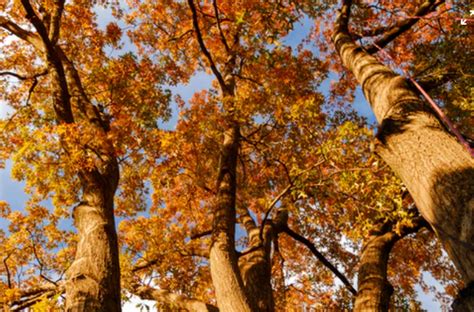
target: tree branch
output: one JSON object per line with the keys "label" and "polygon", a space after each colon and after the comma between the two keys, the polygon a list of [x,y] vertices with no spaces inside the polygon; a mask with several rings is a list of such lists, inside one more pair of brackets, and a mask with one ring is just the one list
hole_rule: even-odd
{"label": "tree branch", "polygon": [[217,23],[217,25],[220,35],[222,43],[223,43],[227,53],[230,54],[231,54],[231,50],[228,44],[225,36],[223,31],[221,27],[221,23],[218,9],[217,0],[213,0],[213,5]]}
{"label": "tree branch", "polygon": [[42,50],[40,38],[35,34],[22,28],[15,23],[2,16],[0,16],[0,27],[4,28],[6,30],[17,37],[31,44],[37,48],[38,50]]}
{"label": "tree branch", "polygon": [[54,3],[54,10],[51,19],[49,31],[49,39],[53,45],[56,44],[59,38],[60,28],[60,23],[64,6],[64,4],[65,0],[55,0]]}
{"label": "tree branch", "polygon": [[0,76],[12,76],[18,79],[24,81],[22,80],[36,79],[41,76],[48,74],[48,70],[46,69],[41,72],[32,76],[23,76],[17,73],[8,71],[0,72]]}
{"label": "tree branch", "polygon": [[293,181],[291,181],[283,191],[278,194],[266,209],[266,212],[262,221],[260,228],[259,237],[261,242],[263,242],[263,234],[265,225],[272,210],[278,201],[283,197],[290,191],[293,186]]}
{"label": "tree branch", "polygon": [[454,72],[450,71],[446,71],[438,75],[432,76],[426,76],[417,80],[418,84],[427,92],[428,92],[449,82],[454,80],[459,76]]}
{"label": "tree branch", "polygon": [[251,216],[248,209],[245,207],[239,207],[238,210],[239,215],[239,219],[238,222],[243,225],[247,233],[249,233],[253,230],[257,228],[257,225],[254,220]]}
{"label": "tree branch", "polygon": [[134,288],[132,293],[144,300],[154,300],[163,303],[168,304],[174,308],[179,308],[184,309],[188,311],[199,312],[219,312],[218,308],[214,306],[192,298],[188,298],[183,295],[177,294],[172,293],[166,290],[161,290],[147,286],[141,286],[137,284],[132,287]]}
{"label": "tree branch", "polygon": [[290,191],[293,186],[295,181],[303,174],[309,171],[325,162],[325,159],[323,159],[308,168],[298,173],[295,177],[291,178],[289,175],[289,173],[288,169],[284,164],[280,162],[284,167],[290,181],[287,187],[276,197],[274,199],[267,208],[266,211],[264,218],[261,224],[259,236],[261,241],[263,241],[263,237],[264,227],[267,220],[269,216],[271,211],[279,200],[283,197]]}
{"label": "tree branch", "polygon": [[54,108],[57,116],[60,122],[70,123],[74,122],[70,101],[70,97],[63,65],[61,60],[57,52],[56,47],[49,39],[48,32],[45,26],[36,14],[29,1],[30,0],[20,0],[26,12],[26,17],[33,25],[37,31],[42,41],[46,51],[47,62],[54,68],[54,79],[57,84],[57,93],[54,97]]}
{"label": "tree branch", "polygon": [[49,278],[43,274],[44,267],[44,263],[43,262],[39,256],[36,248],[36,244],[34,240],[34,237],[31,231],[27,229],[28,233],[30,234],[30,238],[32,246],[33,254],[39,265],[40,275],[43,279],[52,284],[57,285],[57,283],[53,281]]}
{"label": "tree branch", "polygon": [[196,33],[197,40],[201,50],[205,56],[208,60],[210,64],[211,69],[218,81],[223,93],[228,93],[232,91],[228,87],[223,78],[221,74],[217,68],[210,53],[207,49],[204,43],[201,31],[199,26],[196,8],[194,4],[194,0],[187,0],[190,7],[192,14],[193,25]]}
{"label": "tree branch", "polygon": [[412,18],[407,18],[403,20],[398,22],[387,30],[375,43],[366,49],[369,54],[374,54],[380,49],[376,46],[383,48],[386,46],[400,35],[411,28],[413,26],[424,16],[432,12],[440,5],[445,2],[442,0],[438,2],[434,0],[428,0],[421,5]]}
{"label": "tree branch", "polygon": [[11,274],[8,266],[7,261],[10,257],[12,253],[10,253],[3,259],[3,263],[6,271],[7,277],[7,282],[8,288],[12,288],[11,278]]}
{"label": "tree branch", "polygon": [[287,234],[294,239],[306,246],[321,263],[333,272],[353,295],[357,295],[357,292],[346,277],[319,252],[316,248],[314,244],[304,237],[298,234],[292,230],[287,226],[282,226],[282,232]]}
{"label": "tree branch", "polygon": [[212,234],[212,230],[207,230],[202,232],[191,234],[191,237],[190,235],[191,240],[193,240],[201,238],[205,236],[211,235]]}
{"label": "tree branch", "polygon": [[52,285],[48,286],[44,285],[25,290],[20,290],[20,299],[10,303],[10,311],[22,311],[27,308],[30,307],[45,297],[50,298],[56,294],[64,292],[64,286],[54,286]]}

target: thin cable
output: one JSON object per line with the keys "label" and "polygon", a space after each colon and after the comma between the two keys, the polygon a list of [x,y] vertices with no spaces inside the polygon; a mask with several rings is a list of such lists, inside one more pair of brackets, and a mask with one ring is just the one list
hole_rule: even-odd
{"label": "thin cable", "polygon": [[[429,95],[415,80],[405,69],[400,66],[398,66],[402,71],[415,86],[430,104],[433,109],[443,122],[448,128],[457,138],[466,149],[473,158],[474,156],[474,150],[470,146],[468,142],[467,142],[459,131],[455,126],[443,112],[440,108]],[[396,63],[389,53],[384,50],[379,46],[375,43],[372,44],[396,65]]]}

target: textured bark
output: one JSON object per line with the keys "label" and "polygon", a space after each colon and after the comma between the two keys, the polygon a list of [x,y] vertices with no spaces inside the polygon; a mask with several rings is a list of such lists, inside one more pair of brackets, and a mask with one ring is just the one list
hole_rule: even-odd
{"label": "textured bark", "polygon": [[[73,214],[74,223],[78,230],[78,243],[75,260],[67,272],[67,280],[65,284],[66,296],[66,311],[94,311],[115,312],[121,310],[120,299],[120,275],[117,240],[114,218],[113,198],[116,190],[119,177],[119,168],[114,153],[112,144],[106,140],[98,151],[104,169],[78,170],[83,194],[81,203],[74,209]],[[71,124],[75,122],[75,118],[71,101],[71,92],[80,93],[79,108],[84,112],[91,127],[95,127],[104,134],[108,131],[108,125],[97,113],[97,109],[87,98],[83,90],[79,76],[57,43],[59,34],[61,16],[63,11],[64,1],[55,1],[52,16],[51,25],[45,25],[43,20],[38,17],[29,0],[20,0],[26,12],[26,17],[34,27],[36,32],[25,30],[4,18],[0,19],[0,26],[34,46],[38,53],[48,66],[48,72],[51,76],[53,106],[58,124]]]}
{"label": "textured bark", "polygon": [[412,219],[411,225],[403,225],[397,227],[397,232],[393,231],[394,225],[390,222],[386,222],[375,227],[368,236],[363,247],[359,263],[358,276],[358,290],[356,298],[354,311],[389,311],[390,298],[393,292],[393,288],[387,278],[388,261],[391,250],[395,243],[404,237],[409,234],[418,232],[423,227],[428,227],[428,223],[420,215]]}
{"label": "textured bark", "polygon": [[[216,294],[217,303],[220,310],[225,311],[256,311],[250,307],[254,306],[245,291],[242,278],[239,271],[234,239],[236,219],[236,169],[240,135],[239,125],[234,118],[235,109],[234,104],[235,87],[234,72],[236,64],[236,53],[227,50],[228,59],[222,69],[222,74],[214,61],[212,55],[206,47],[199,25],[197,10],[193,0],[187,0],[192,15],[193,27],[201,52],[208,62],[210,68],[217,80],[222,92],[222,99],[227,126],[224,132],[224,140],[220,148],[220,161],[218,170],[216,202],[213,213],[212,241],[209,258],[211,275]],[[217,24],[219,21],[217,9],[215,5]],[[238,34],[235,42],[238,46]]]}
{"label": "textured bark", "polygon": [[420,212],[429,223],[442,243],[466,284],[474,281],[474,160],[454,136],[447,132],[430,108],[404,78],[396,74],[367,53],[353,42],[347,30],[347,21],[349,14],[349,0],[345,4],[339,16],[333,38],[336,48],[344,64],[357,78],[380,126],[378,137],[377,153],[383,158],[406,185]]}
{"label": "textured bark", "polygon": [[236,195],[236,169],[239,140],[239,128],[235,123],[224,132],[224,141],[222,145],[219,172],[217,183],[218,192],[216,200],[217,200],[213,213],[213,223],[212,244],[210,250],[210,268],[213,284],[215,289],[218,306],[221,311],[253,311],[249,301],[244,290],[244,285],[239,271],[234,239],[236,216],[235,205]]}
{"label": "textured bark", "polygon": [[275,307],[271,282],[271,260],[270,256],[271,252],[271,244],[273,236],[273,231],[272,227],[269,223],[264,229],[263,234],[263,243],[260,238],[260,229],[257,227],[248,232],[249,242],[249,252],[244,254],[239,260],[239,265],[245,288],[246,291],[249,296],[251,295],[258,311],[274,311]]}
{"label": "textured bark", "polygon": [[388,311],[391,296],[393,292],[393,288],[387,279],[387,266],[390,252],[395,242],[396,235],[391,231],[380,236],[376,235],[368,237],[367,242],[363,248],[360,260],[358,274],[358,292],[356,297],[354,311]]}
{"label": "textured bark", "polygon": [[109,180],[100,184],[95,184],[88,182],[84,192],[84,201],[75,208],[73,212],[74,224],[78,231],[79,240],[74,261],[67,272],[66,291],[66,311],[104,311],[121,311],[120,296],[120,275],[118,251],[117,237],[115,229],[113,205],[113,199],[118,179],[118,169],[115,181]]}

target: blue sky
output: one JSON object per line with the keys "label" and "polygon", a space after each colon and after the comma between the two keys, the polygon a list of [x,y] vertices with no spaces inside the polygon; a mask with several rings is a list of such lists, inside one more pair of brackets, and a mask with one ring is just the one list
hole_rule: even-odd
{"label": "blue sky", "polygon": [[[5,169],[0,169],[0,199],[8,202],[14,210],[23,210],[23,204],[28,198],[23,191],[24,185],[22,182],[14,181],[10,177],[11,162],[7,162]],[[195,92],[209,87],[212,81],[212,77],[202,72],[198,72],[186,85],[182,84],[177,86],[169,87],[174,94],[179,94],[183,100],[187,102]],[[296,24],[294,30],[281,42],[284,44],[295,46],[301,42],[309,33],[312,23],[310,19],[304,19],[302,23]],[[359,87],[358,88],[353,106],[360,114],[367,117],[370,122],[374,122],[374,116]],[[418,285],[416,289],[420,299],[423,304],[423,308],[429,311],[437,311],[441,308],[432,295],[424,293]],[[101,27],[105,27],[112,19],[108,11],[98,8],[97,12],[99,16],[98,22]],[[164,128],[173,129],[177,120],[177,109],[174,104],[172,117],[167,123],[160,125]],[[335,75],[331,75],[321,86],[321,92],[328,94],[330,79],[335,79]],[[135,311],[136,299],[132,303],[126,304],[123,311]],[[0,103],[0,117],[5,117],[8,111],[4,103]],[[427,277],[428,283],[437,287],[440,285],[431,278]],[[134,49],[127,43],[122,51],[129,51]],[[5,228],[6,222],[0,219],[0,228]],[[120,53],[119,50],[114,53]]]}

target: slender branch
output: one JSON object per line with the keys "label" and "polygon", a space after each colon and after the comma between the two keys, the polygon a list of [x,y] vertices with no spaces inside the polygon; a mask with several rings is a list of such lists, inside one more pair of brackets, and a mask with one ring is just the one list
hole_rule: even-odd
{"label": "slender branch", "polygon": [[190,236],[191,240],[193,240],[201,238],[205,236],[211,235],[212,234],[212,230],[206,230],[206,231],[198,233],[193,234]]}
{"label": "slender branch", "polygon": [[63,285],[58,286],[49,286],[42,286],[36,287],[26,290],[20,290],[20,299],[10,303],[10,311],[22,311],[27,308],[33,305],[45,297],[49,298],[57,294],[62,294],[65,290]]}
{"label": "slender branch", "polygon": [[282,198],[290,191],[293,186],[293,181],[291,181],[283,191],[278,194],[266,209],[266,212],[262,221],[259,234],[260,241],[263,242],[263,237],[264,227],[271,212],[274,207],[278,201]]}
{"label": "slender branch", "polygon": [[210,64],[211,69],[218,81],[220,86],[224,93],[230,92],[221,74],[217,68],[211,55],[204,43],[201,31],[199,26],[196,8],[193,0],[187,0],[190,7],[192,14],[193,25],[196,32],[196,36],[201,50],[205,56],[208,60]]}
{"label": "slender branch", "polygon": [[6,271],[7,277],[7,282],[8,288],[12,288],[11,278],[11,274],[8,266],[7,261],[10,257],[12,254],[13,253],[9,253],[3,260],[3,263]]}
{"label": "slender branch", "polygon": [[263,220],[261,224],[260,231],[259,235],[260,241],[263,241],[263,237],[264,227],[267,220],[272,210],[275,206],[277,202],[289,192],[293,186],[295,181],[303,174],[309,171],[325,162],[325,159],[323,159],[308,168],[298,173],[296,176],[292,178],[289,176],[289,172],[286,166],[284,164],[284,167],[288,175],[289,181],[290,179],[289,183],[285,189],[276,197],[274,199],[266,209],[266,212]]}
{"label": "slender branch", "polygon": [[46,75],[48,72],[48,70],[46,70],[41,73],[37,74],[32,77],[33,81],[33,82],[29,89],[27,98],[25,106],[28,106],[29,104],[29,102],[34,91],[34,90],[38,83],[38,79],[37,78],[41,76]]}
{"label": "slender branch", "polygon": [[440,74],[433,76],[428,76],[421,78],[417,81],[420,86],[426,91],[428,92],[449,82],[455,80],[458,76],[455,72],[449,71],[447,71]]}
{"label": "slender branch", "polygon": [[31,231],[27,229],[28,233],[30,234],[30,238],[32,246],[33,253],[39,265],[40,272],[40,276],[48,282],[53,284],[55,285],[58,284],[43,274],[44,267],[44,263],[43,262],[39,256],[36,248],[36,244],[35,244],[33,235]]}
{"label": "slender branch", "polygon": [[223,31],[221,27],[221,23],[218,9],[217,0],[213,0],[213,5],[217,23],[217,25],[220,35],[222,43],[223,43],[227,53],[230,54],[231,54],[231,50],[228,44],[225,36]]}
{"label": "slender branch", "polygon": [[134,266],[131,271],[135,273],[136,272],[147,269],[152,266],[156,264],[161,260],[157,258],[152,260],[151,260],[144,263],[140,264]]}
{"label": "slender branch", "polygon": [[0,72],[0,76],[12,76],[22,81],[32,79],[36,79],[41,76],[48,74],[48,70],[46,69],[41,72],[32,76],[24,76],[14,72],[8,71]]}
{"label": "slender branch", "polygon": [[282,226],[282,231],[297,241],[305,245],[321,263],[333,272],[353,295],[357,295],[357,292],[346,277],[333,265],[331,264],[329,260],[324,257],[324,255],[319,252],[316,248],[314,244],[304,237],[298,234],[292,230],[287,226]]}

